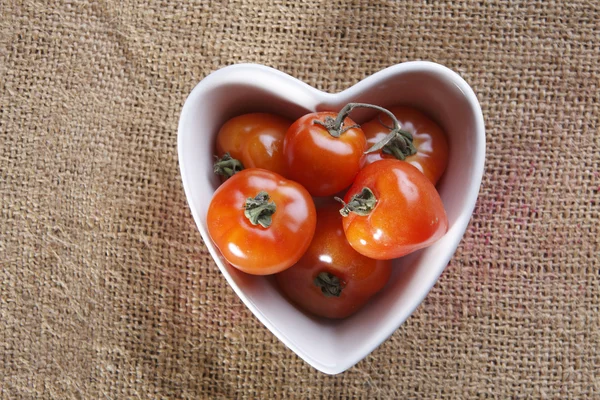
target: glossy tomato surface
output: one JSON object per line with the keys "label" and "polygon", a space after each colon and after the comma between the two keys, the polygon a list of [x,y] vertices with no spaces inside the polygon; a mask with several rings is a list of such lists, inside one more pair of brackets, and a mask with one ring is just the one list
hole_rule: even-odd
{"label": "glossy tomato surface", "polygon": [[231,157],[242,162],[244,168],[263,168],[277,173],[286,177],[286,163],[283,153],[283,142],[286,132],[293,122],[287,119],[273,114],[263,113],[252,113],[238,116],[229,120],[222,126],[217,135],[216,146],[218,156],[222,157],[225,153],[229,153]]}
{"label": "glossy tomato surface", "polygon": [[[316,223],[316,213],[313,201],[309,194],[302,186],[275,173],[264,169],[246,169],[235,174],[221,185],[215,192],[207,213],[207,226],[210,237],[228,262],[235,267],[250,274],[261,275],[271,274],[282,271],[296,263],[308,248],[314,234]],[[245,214],[246,200],[256,196],[261,192],[266,192],[277,208],[271,217],[270,226],[253,225]]]}
{"label": "glossy tomato surface", "polygon": [[[364,256],[355,251],[348,243],[344,234],[342,223],[342,218],[339,212],[339,203],[330,202],[317,208],[317,227],[312,241],[306,252],[294,266],[276,275],[276,281],[284,294],[301,308],[313,314],[329,318],[344,318],[358,311],[371,297],[385,286],[391,274],[391,261],[375,260]],[[315,280],[323,273],[330,274],[328,279],[334,277],[339,280],[339,296],[332,295],[321,285],[316,284]]]}
{"label": "glossy tomato surface", "polygon": [[[424,113],[415,108],[402,106],[396,106],[388,109],[399,121],[402,130],[408,131],[413,137],[413,143],[417,150],[416,154],[406,157],[405,161],[413,165],[427,176],[431,182],[435,185],[445,171],[448,161],[448,143],[446,135],[442,128]],[[390,131],[389,127],[394,126],[389,115],[382,113],[377,117],[361,125],[367,139],[368,147],[382,140]],[[363,160],[363,166],[385,158],[394,158],[393,155],[380,152],[366,154]]]}
{"label": "glossy tomato surface", "polygon": [[[349,186],[359,171],[362,155],[366,147],[366,140],[364,134],[360,128],[348,129],[338,137],[332,136],[327,129],[315,122],[315,120],[324,122],[327,117],[336,118],[337,114],[333,112],[319,112],[305,115],[294,122],[287,132],[284,142],[284,151],[287,162],[289,178],[300,183],[314,196],[327,196],[332,195]],[[349,127],[356,124],[349,118],[345,118],[344,127]]]}
{"label": "glossy tomato surface", "polygon": [[344,198],[345,203],[351,202],[352,198],[367,188],[375,195],[376,203],[373,209],[366,215],[360,215],[354,212],[343,218],[343,225],[346,237],[353,248],[365,256],[377,259],[390,259],[400,257],[430,245],[443,236],[448,228],[448,220],[441,198],[432,183],[417,169],[407,162],[391,159],[385,159],[366,166],[359,174]]}

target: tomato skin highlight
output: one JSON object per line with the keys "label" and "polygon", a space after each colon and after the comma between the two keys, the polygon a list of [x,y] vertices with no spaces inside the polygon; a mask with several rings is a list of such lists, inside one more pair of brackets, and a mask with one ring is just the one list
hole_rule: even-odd
{"label": "tomato skin highlight", "polygon": [[[284,152],[287,163],[289,178],[301,184],[314,196],[319,197],[332,195],[348,187],[359,171],[362,155],[366,148],[366,140],[364,134],[360,128],[352,128],[347,130],[338,137],[333,137],[325,127],[313,122],[316,120],[324,122],[326,117],[336,118],[337,112],[319,112],[305,115],[294,122],[287,132],[284,141]],[[349,127],[356,124],[349,118],[345,118],[343,127]]]}
{"label": "tomato skin highlight", "polygon": [[[309,313],[328,318],[340,319],[348,317],[358,311],[369,299],[383,288],[389,279],[392,269],[392,261],[371,259],[358,253],[349,245],[344,234],[338,203],[330,202],[317,208],[317,227],[312,242],[304,255],[294,266],[276,275],[276,281],[279,287],[290,300]],[[314,283],[315,279],[322,272],[328,272],[339,278],[343,282],[340,297],[326,296],[321,289]]]}
{"label": "tomato skin highlight", "polygon": [[360,172],[355,181],[344,197],[344,202],[349,203],[353,196],[359,193],[366,187],[372,191],[377,199],[375,207],[368,215],[362,216],[352,212],[343,219],[344,232],[349,243],[358,252],[373,259],[391,259],[400,257],[432,244],[444,235],[448,228],[448,219],[441,198],[432,183],[416,168],[407,162],[394,159],[385,159],[368,165]]}
{"label": "tomato skin highlight", "polygon": [[[428,177],[434,185],[439,181],[447,166],[449,149],[447,138],[442,128],[424,113],[415,108],[403,106],[395,106],[388,109],[397,118],[402,130],[410,132],[413,137],[413,143],[418,153],[406,157],[405,161],[413,165]],[[383,139],[391,131],[380,122],[379,117],[385,125],[392,126],[392,121],[388,115],[381,113],[379,116],[361,125],[367,140],[368,148]],[[388,158],[394,158],[394,155],[378,152],[366,154],[362,161],[362,167],[377,161]]]}
{"label": "tomato skin highlight", "polygon": [[[247,273],[257,275],[266,275],[276,273],[288,268],[298,261],[310,244],[315,231],[316,221],[316,210],[312,199],[307,191],[300,185],[268,170],[252,168],[237,173],[222,184],[215,192],[207,211],[207,228],[211,238],[226,260],[235,267]],[[266,228],[259,225],[253,225],[244,214],[245,201],[262,191],[267,192],[277,208],[272,217],[271,225]]]}
{"label": "tomato skin highlight", "polygon": [[229,153],[231,157],[242,162],[244,168],[263,168],[277,173],[285,177],[287,173],[287,166],[283,151],[283,140],[288,129],[291,125],[292,121],[277,115],[266,113],[251,113],[237,116],[227,121],[220,129],[217,135],[216,144],[217,156],[222,157],[225,153]]}

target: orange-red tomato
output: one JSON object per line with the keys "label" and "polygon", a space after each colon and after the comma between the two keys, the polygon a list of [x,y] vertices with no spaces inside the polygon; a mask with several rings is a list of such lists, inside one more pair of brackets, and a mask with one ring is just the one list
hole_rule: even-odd
{"label": "orange-red tomato", "polygon": [[218,132],[216,142],[217,156],[222,157],[225,153],[229,153],[231,157],[240,161],[244,168],[261,168],[273,171],[286,177],[286,163],[283,153],[283,141],[286,133],[293,121],[276,115],[265,113],[252,113],[238,116],[227,121]]}
{"label": "orange-red tomato", "polygon": [[[407,131],[413,135],[413,143],[417,150],[417,153],[406,157],[405,161],[413,165],[426,175],[435,186],[446,168],[448,161],[448,144],[446,136],[440,126],[423,113],[415,108],[402,106],[389,107],[389,111],[397,118],[402,130]],[[361,125],[367,139],[368,148],[381,140],[391,131],[385,125],[391,127],[393,124],[390,117],[383,112],[379,116]],[[363,166],[385,158],[395,158],[392,154],[380,151],[367,154],[363,159]]]}
{"label": "orange-red tomato", "polygon": [[[284,141],[284,153],[287,160],[289,178],[300,183],[314,196],[327,196],[332,195],[349,186],[359,171],[362,155],[366,147],[366,139],[361,129],[357,127],[346,130],[337,137],[332,136],[326,128],[315,121],[324,123],[328,117],[335,119],[338,115],[333,112],[319,112],[305,115],[294,122],[287,132]],[[356,124],[349,118],[345,118],[343,127],[350,127]]]}
{"label": "orange-red tomato", "polygon": [[342,226],[342,218],[339,212],[339,203],[330,203],[317,209],[317,227],[312,242],[304,255],[294,266],[276,275],[276,280],[283,293],[301,308],[315,315],[331,318],[344,318],[356,312],[376,293],[384,287],[391,274],[391,261],[375,260],[361,255],[351,247],[346,239]]}
{"label": "orange-red tomato", "polygon": [[312,199],[307,191],[300,185],[268,170],[252,168],[237,173],[227,180],[216,191],[207,211],[207,226],[210,237],[228,262],[235,267],[250,274],[261,275],[273,274],[285,270],[297,262],[307,249],[314,234],[316,223],[316,210]]}
{"label": "orange-red tomato", "polygon": [[377,259],[390,259],[400,257],[430,245],[443,236],[448,228],[448,219],[441,199],[435,187],[422,173],[409,163],[393,159],[385,159],[366,166],[358,175],[354,183],[345,196],[344,201],[348,206],[341,211],[348,215],[343,218],[343,225],[346,238],[354,249],[365,256]]}

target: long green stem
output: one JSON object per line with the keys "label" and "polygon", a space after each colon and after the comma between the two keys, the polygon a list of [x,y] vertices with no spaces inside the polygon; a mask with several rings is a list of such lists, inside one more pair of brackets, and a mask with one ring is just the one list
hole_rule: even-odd
{"label": "long green stem", "polygon": [[348,127],[344,127],[344,121],[355,108],[368,108],[377,110],[386,114],[390,117],[393,122],[393,127],[389,127],[383,123],[381,124],[391,129],[390,133],[383,139],[375,144],[365,152],[365,154],[375,152],[381,150],[386,153],[394,155],[398,159],[403,160],[408,156],[415,154],[417,151],[413,143],[413,138],[410,133],[401,129],[399,122],[395,115],[388,110],[382,107],[365,103],[349,103],[342,108],[335,119],[328,116],[322,121],[314,119],[313,123],[323,126],[328,131],[331,136],[338,138],[346,131],[353,128],[358,127],[358,125],[353,125]]}

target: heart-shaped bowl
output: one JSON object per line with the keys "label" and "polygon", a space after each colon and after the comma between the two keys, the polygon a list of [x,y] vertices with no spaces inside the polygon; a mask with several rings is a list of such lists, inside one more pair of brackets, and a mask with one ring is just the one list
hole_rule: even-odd
{"label": "heart-shaped bowl", "polygon": [[[416,61],[394,65],[372,75],[346,90],[333,94],[322,92],[278,70],[256,64],[241,64],[225,67],[209,75],[194,88],[183,106],[178,127],[178,153],[183,185],[193,217],[208,249],[227,281],[245,304],[266,327],[287,346],[316,369],[329,374],[338,374],[359,362],[384,341],[406,320],[429,292],[455,252],[469,221],[478,195],[485,159],[485,139],[484,122],[480,106],[472,89],[458,74],[443,66],[430,62]],[[293,120],[308,112],[329,110],[338,111],[349,102],[370,103],[385,107],[400,104],[418,107],[439,123],[447,133],[450,151],[447,170],[437,186],[446,209],[449,221],[449,229],[445,236],[432,246],[394,261],[394,271],[388,285],[357,313],[347,319],[336,321],[319,318],[306,314],[289,302],[278,290],[272,278],[247,275],[230,266],[211,241],[206,228],[206,213],[213,194],[220,182],[213,172],[215,137],[221,125],[234,116],[250,112],[267,112],[282,115]],[[359,124],[374,116],[369,110],[357,110],[350,116]]]}

